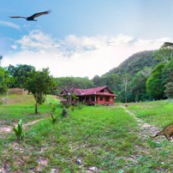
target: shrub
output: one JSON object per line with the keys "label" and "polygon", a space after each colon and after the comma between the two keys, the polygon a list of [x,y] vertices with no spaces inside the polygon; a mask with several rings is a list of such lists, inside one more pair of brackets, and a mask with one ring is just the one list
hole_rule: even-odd
{"label": "shrub", "polygon": [[69,116],[68,112],[66,108],[63,108],[62,113],[62,117],[68,117]]}

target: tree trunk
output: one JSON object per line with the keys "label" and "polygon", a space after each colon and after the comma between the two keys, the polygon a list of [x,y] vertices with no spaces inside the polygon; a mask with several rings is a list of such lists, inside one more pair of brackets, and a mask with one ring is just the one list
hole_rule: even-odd
{"label": "tree trunk", "polygon": [[38,103],[36,101],[35,108],[35,114],[38,114]]}

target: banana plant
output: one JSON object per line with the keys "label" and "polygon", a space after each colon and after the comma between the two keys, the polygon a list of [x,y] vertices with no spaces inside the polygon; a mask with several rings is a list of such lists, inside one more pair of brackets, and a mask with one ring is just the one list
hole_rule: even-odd
{"label": "banana plant", "polygon": [[22,140],[24,137],[23,129],[22,124],[22,119],[20,119],[16,128],[14,125],[13,130],[15,133],[18,141]]}
{"label": "banana plant", "polygon": [[53,125],[57,120],[57,117],[53,117],[55,116],[52,114],[51,115]]}
{"label": "banana plant", "polygon": [[54,113],[55,113],[56,109],[56,105],[52,104],[51,105],[51,112]]}
{"label": "banana plant", "polygon": [[54,114],[56,110],[56,107],[53,103],[51,106],[52,110],[51,108],[51,116],[53,125],[57,120],[57,117],[54,116]]}

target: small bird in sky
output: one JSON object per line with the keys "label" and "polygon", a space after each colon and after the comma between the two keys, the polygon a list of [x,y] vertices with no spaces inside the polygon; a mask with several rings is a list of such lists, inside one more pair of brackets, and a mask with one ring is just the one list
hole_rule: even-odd
{"label": "small bird in sky", "polygon": [[24,18],[28,21],[38,21],[34,19],[42,15],[49,14],[50,13],[50,9],[49,11],[39,12],[32,15],[28,17],[18,16],[10,16],[10,18]]}

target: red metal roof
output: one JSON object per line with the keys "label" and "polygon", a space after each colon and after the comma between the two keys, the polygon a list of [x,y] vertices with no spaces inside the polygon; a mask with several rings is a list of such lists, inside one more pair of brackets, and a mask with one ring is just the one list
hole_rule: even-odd
{"label": "red metal roof", "polygon": [[[78,89],[76,88],[68,90],[67,92],[72,92],[76,94],[76,96],[92,95],[100,95],[111,96],[115,96],[117,95],[113,94],[113,92],[109,90],[107,86],[101,86],[96,88],[82,89]],[[105,89],[106,89],[107,89],[108,92],[100,92]]]}

